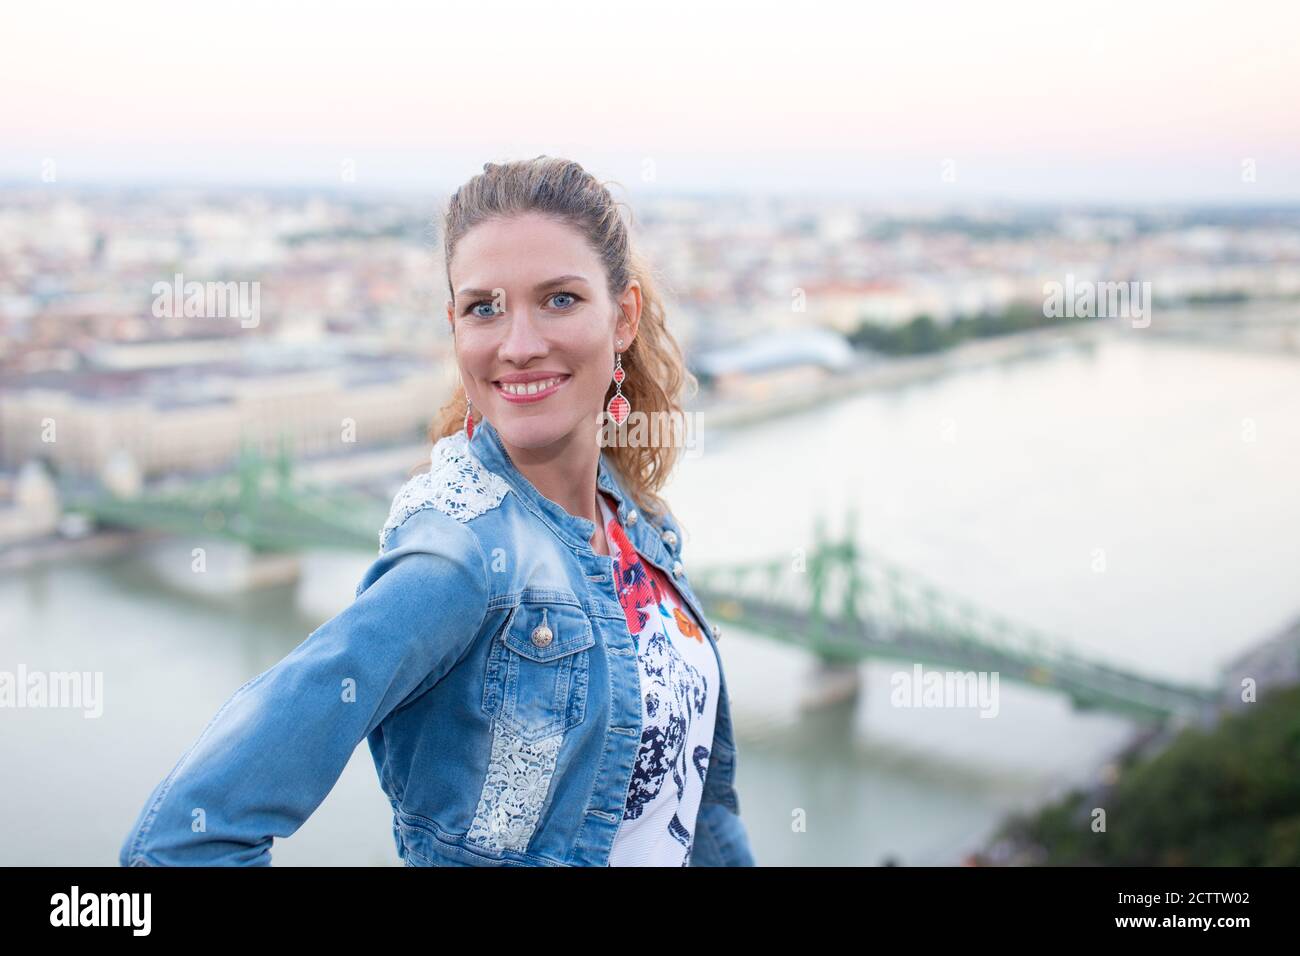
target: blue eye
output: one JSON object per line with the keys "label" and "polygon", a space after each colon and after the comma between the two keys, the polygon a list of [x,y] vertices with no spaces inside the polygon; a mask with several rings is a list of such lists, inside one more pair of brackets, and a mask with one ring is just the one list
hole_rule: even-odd
{"label": "blue eye", "polygon": [[[497,313],[493,302],[489,300],[481,300],[472,304],[466,309],[465,314],[472,314],[476,317],[481,318],[490,318]],[[491,311],[486,314],[475,311],[482,306],[486,306]]]}
{"label": "blue eye", "polygon": [[[483,319],[489,319],[499,314],[505,310],[497,310],[492,300],[479,300],[467,306],[463,314],[470,315]],[[562,304],[557,307],[566,310],[573,307],[582,299],[575,294],[566,292],[554,293],[550,298],[552,301],[558,298],[567,298],[574,301],[568,304]],[[489,310],[486,312],[476,311],[485,307]]]}

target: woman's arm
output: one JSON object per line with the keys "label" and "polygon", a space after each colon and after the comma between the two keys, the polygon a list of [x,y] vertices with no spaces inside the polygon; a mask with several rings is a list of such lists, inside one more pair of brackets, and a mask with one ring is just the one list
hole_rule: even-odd
{"label": "woman's arm", "polygon": [[722,804],[711,801],[700,805],[697,817],[696,830],[690,862],[691,866],[756,866],[745,826],[738,815]]}
{"label": "woman's arm", "polygon": [[389,539],[387,550],[369,567],[352,604],[316,630],[282,660],[235,691],[169,773],[154,789],[119,851],[122,866],[221,865],[270,865],[273,838],[292,835],[328,795],[358,745],[417,688],[440,679],[469,648],[487,612],[487,566],[475,535],[462,524],[440,512],[426,509],[410,517]]}

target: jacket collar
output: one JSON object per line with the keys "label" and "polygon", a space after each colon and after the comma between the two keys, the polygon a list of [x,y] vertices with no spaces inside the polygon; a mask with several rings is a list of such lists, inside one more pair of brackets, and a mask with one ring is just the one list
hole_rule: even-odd
{"label": "jacket collar", "polygon": [[[570,514],[561,506],[545,496],[519,471],[510,458],[497,431],[485,416],[475,426],[473,437],[467,446],[484,467],[500,476],[530,509],[541,516],[566,542],[579,549],[592,550],[590,542],[596,526],[591,520]],[[612,496],[617,503],[620,523],[624,522],[632,505],[631,500],[619,482],[603,449],[598,458],[597,486]]]}

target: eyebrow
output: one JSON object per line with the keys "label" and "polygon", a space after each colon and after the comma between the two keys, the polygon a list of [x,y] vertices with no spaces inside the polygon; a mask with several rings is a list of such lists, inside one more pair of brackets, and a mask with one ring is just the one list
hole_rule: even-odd
{"label": "eyebrow", "polygon": [[[542,282],[536,285],[533,291],[538,292],[559,285],[575,282],[589,283],[583,275],[569,274],[556,277]],[[494,290],[489,290],[474,288],[462,288],[456,295],[461,296],[483,296],[490,297],[494,295]]]}

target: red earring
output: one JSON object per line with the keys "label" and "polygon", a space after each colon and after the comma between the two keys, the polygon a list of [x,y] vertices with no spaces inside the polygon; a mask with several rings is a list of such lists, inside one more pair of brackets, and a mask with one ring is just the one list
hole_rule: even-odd
{"label": "red earring", "polygon": [[[631,410],[630,402],[621,392],[621,385],[625,378],[625,373],[621,363],[621,352],[616,352],[616,366],[613,373],[613,379],[616,389],[615,395],[611,397],[607,410],[611,418],[616,424],[621,426],[627,419]],[[621,348],[623,340],[619,339],[617,344]]]}
{"label": "red earring", "polygon": [[464,424],[467,440],[472,439],[474,428],[474,423],[472,417],[472,405],[467,396],[467,407]]}

